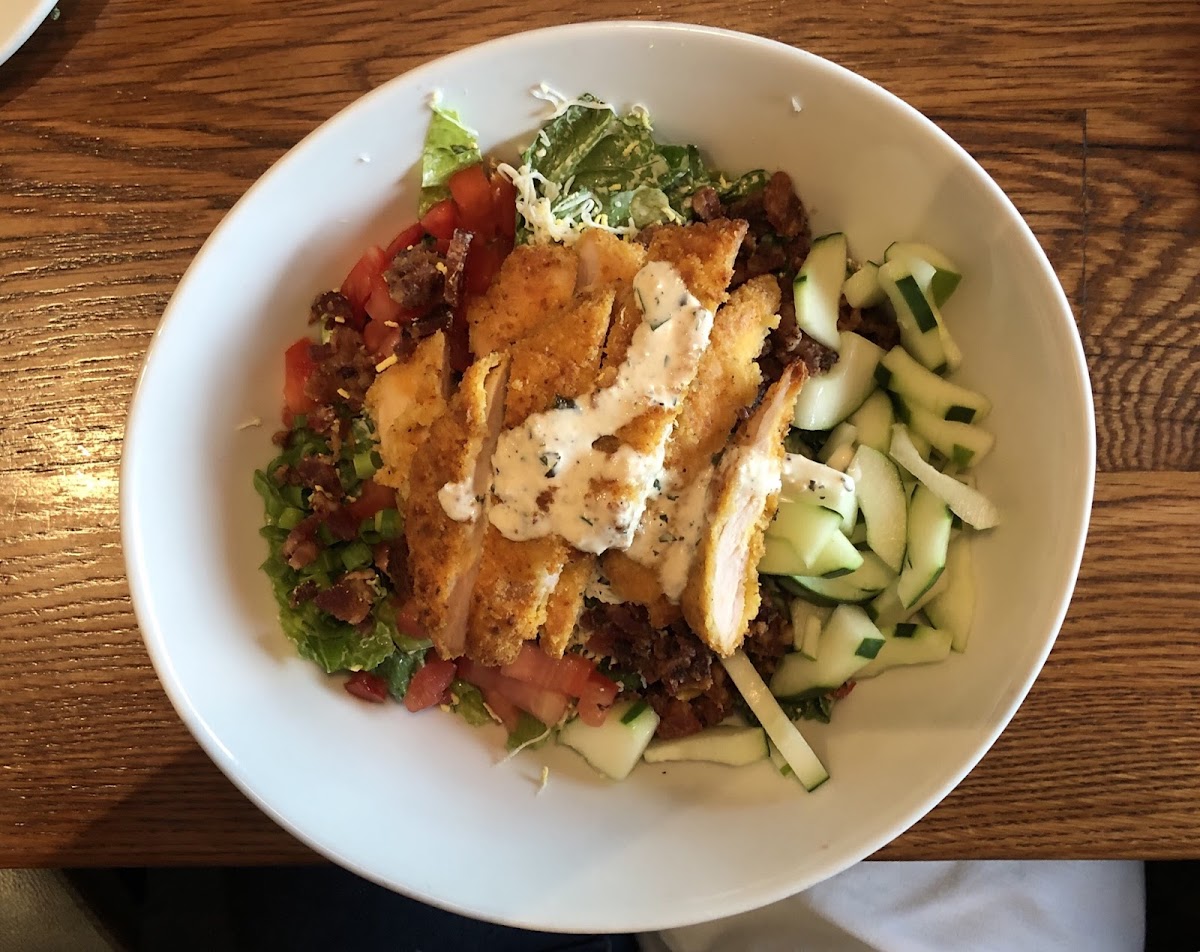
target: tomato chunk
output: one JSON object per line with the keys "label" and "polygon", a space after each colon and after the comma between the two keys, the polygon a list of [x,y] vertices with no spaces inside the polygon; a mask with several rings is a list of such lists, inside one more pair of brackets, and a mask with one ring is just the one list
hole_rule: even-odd
{"label": "tomato chunk", "polygon": [[593,661],[577,654],[566,654],[560,659],[552,658],[536,645],[527,642],[522,648],[520,653],[515,661],[500,668],[502,675],[537,687],[562,693],[579,698],[588,687],[595,669]]}
{"label": "tomato chunk", "polygon": [[317,367],[311,353],[312,341],[307,338],[301,338],[289,347],[285,353],[285,370],[284,397],[286,408],[291,414],[306,413],[315,408],[316,402],[306,394],[306,385]]}
{"label": "tomato chunk", "polygon": [[359,671],[351,674],[343,686],[350,694],[363,700],[375,703],[383,703],[388,697],[388,690],[386,682],[380,677],[369,672]]}
{"label": "tomato chunk", "polygon": [[520,722],[520,710],[505,697],[494,690],[481,689],[485,702],[490,710],[498,717],[505,728],[510,733],[516,729]]}
{"label": "tomato chunk", "polygon": [[418,641],[428,638],[428,634],[421,622],[415,607],[411,603],[396,607],[395,619],[397,630],[403,635]]}
{"label": "tomato chunk", "polygon": [[577,712],[582,720],[590,726],[599,726],[604,723],[608,713],[619,692],[619,684],[597,672],[592,674],[579,698],[577,705]]}
{"label": "tomato chunk", "polygon": [[360,329],[365,319],[367,302],[381,281],[386,291],[386,283],[381,278],[391,259],[385,256],[385,252],[376,246],[368,248],[350,271],[341,288],[341,292],[350,302],[356,320],[355,327]]}
{"label": "tomato chunk", "polygon": [[405,707],[412,713],[435,706],[444,702],[449,686],[456,676],[457,670],[455,662],[439,659],[434,652],[430,651],[424,666],[414,673],[410,681],[404,700]]}
{"label": "tomato chunk", "polygon": [[508,240],[510,250],[516,234],[516,188],[509,179],[500,172],[496,172],[491,179],[493,213],[497,235]]}
{"label": "tomato chunk", "polygon": [[368,478],[361,485],[359,497],[346,507],[354,517],[360,521],[369,517],[382,510],[396,507],[396,495],[394,489]]}
{"label": "tomato chunk", "polygon": [[389,264],[400,252],[406,250],[421,241],[425,234],[425,228],[418,222],[400,232],[385,249],[385,257]]}
{"label": "tomato chunk", "polygon": [[504,676],[499,669],[485,667],[467,659],[460,659],[458,666],[459,677],[484,690],[498,694],[547,725],[557,724],[565,714],[571,701],[565,694],[538,688],[533,685]]}
{"label": "tomato chunk", "polygon": [[450,177],[447,184],[460,216],[460,227],[467,229],[486,239],[493,236],[496,221],[493,204],[493,190],[482,164],[477,164],[461,170]]}
{"label": "tomato chunk", "polygon": [[459,226],[459,212],[452,199],[445,199],[432,206],[421,219],[421,224],[425,231],[436,238],[448,240],[452,238],[454,230]]}
{"label": "tomato chunk", "polygon": [[395,348],[402,336],[402,330],[398,327],[391,327],[381,321],[371,320],[366,325],[363,331],[364,344],[369,352],[378,362],[395,352]]}

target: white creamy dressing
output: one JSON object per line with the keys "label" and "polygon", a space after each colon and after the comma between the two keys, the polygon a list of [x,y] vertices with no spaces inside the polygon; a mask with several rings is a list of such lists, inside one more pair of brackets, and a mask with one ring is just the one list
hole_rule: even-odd
{"label": "white creamy dressing", "polygon": [[438,491],[438,498],[445,513],[454,521],[465,523],[474,522],[482,512],[482,499],[475,494],[474,476],[472,472],[462,481],[444,484]]}
{"label": "white creamy dressing", "polygon": [[582,396],[555,409],[532,415],[521,425],[502,432],[492,461],[494,502],[488,518],[507,539],[521,541],[557,534],[582,551],[598,554],[610,548],[627,549],[632,542],[654,484],[660,476],[669,427],[650,453],[641,453],[623,444],[610,454],[594,447],[595,441],[614,434],[652,407],[676,407],[694,376],[709,339],[713,317],[688,290],[675,268],[664,262],[650,262],[639,271],[632,283],[643,313],[643,323],[635,330],[627,356],[611,386]]}
{"label": "white creamy dressing", "polygon": [[663,592],[672,603],[679,603],[707,514],[708,490],[716,468],[711,463],[686,484],[682,484],[678,474],[665,472],[660,480],[661,490],[650,498],[636,536],[627,553],[632,560],[657,571]]}

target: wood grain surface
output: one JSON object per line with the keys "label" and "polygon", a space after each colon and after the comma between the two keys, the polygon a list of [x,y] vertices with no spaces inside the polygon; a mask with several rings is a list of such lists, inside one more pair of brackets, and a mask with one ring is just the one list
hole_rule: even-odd
{"label": "wood grain surface", "polygon": [[1046,249],[1075,307],[1096,390],[1099,472],[1091,535],[1073,607],[1042,677],[995,748],[942,805],[880,854],[892,858],[1037,857],[1200,857],[1200,206],[1200,4],[1167,0],[866,2],[534,0],[518,5],[481,0],[271,0],[62,0],[60,13],[0,70],[0,864],[289,863],[313,857],[239,794],[192,742],[157,683],[131,613],[119,544],[116,483],[125,414],[143,354],[174,286],[205,237],[248,185],[312,128],[370,88],[432,57],[518,29],[589,19],[633,17],[690,21],[761,33],[831,58],[884,85],[935,119],[976,156],[1021,209]]}

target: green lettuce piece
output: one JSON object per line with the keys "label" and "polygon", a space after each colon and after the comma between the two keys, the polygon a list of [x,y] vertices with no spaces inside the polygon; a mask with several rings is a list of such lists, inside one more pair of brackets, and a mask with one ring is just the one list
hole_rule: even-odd
{"label": "green lettuce piece", "polygon": [[397,701],[403,701],[413,674],[423,665],[425,651],[406,651],[396,650],[376,667],[373,672],[384,679],[388,686],[389,694]]}
{"label": "green lettuce piece", "polygon": [[770,176],[766,171],[761,169],[747,172],[723,187],[718,187],[718,193],[722,202],[728,203],[745,197],[749,194],[764,188]]}
{"label": "green lettuce piece", "polygon": [[[507,749],[511,751],[540,737],[547,732],[546,725],[536,718],[526,712],[522,711],[517,725],[509,735],[507,742]],[[535,749],[540,747],[544,740],[529,745]]]}
{"label": "green lettuce piece", "polygon": [[478,688],[467,682],[457,679],[450,684],[450,692],[453,710],[461,716],[472,726],[479,726],[494,722],[485,705],[483,697]]}
{"label": "green lettuce piece", "polygon": [[[522,155],[522,161],[556,184],[563,185],[573,176],[581,163],[606,135],[615,118],[612,109],[572,105],[561,115],[547,123]],[[579,98],[584,101],[599,102],[594,96],[586,93]]]}
{"label": "green lettuce piece", "polygon": [[433,205],[448,196],[447,182],[454,173],[479,163],[482,159],[475,132],[466,126],[456,112],[435,102],[431,107],[433,113],[426,135],[421,162],[421,194],[419,208],[421,216]]}

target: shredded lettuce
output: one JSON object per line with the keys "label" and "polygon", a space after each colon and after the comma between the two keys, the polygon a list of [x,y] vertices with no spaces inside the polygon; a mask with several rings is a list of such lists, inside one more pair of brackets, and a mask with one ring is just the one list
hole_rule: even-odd
{"label": "shredded lettuce", "polygon": [[433,205],[450,195],[445,184],[454,173],[479,163],[482,159],[475,132],[465,125],[455,111],[444,106],[435,98],[431,103],[432,116],[426,135],[421,162],[421,192],[419,210],[422,216]]}

